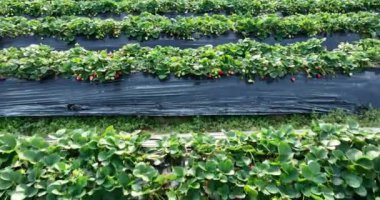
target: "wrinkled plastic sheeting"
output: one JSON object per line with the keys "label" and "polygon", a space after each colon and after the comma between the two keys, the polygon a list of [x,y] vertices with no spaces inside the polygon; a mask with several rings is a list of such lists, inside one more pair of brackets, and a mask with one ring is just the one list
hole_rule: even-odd
{"label": "wrinkled plastic sheeting", "polygon": [[309,79],[303,74],[297,75],[295,82],[290,81],[290,76],[280,79],[264,81],[259,80],[253,84],[249,84],[238,76],[227,77],[215,80],[205,79],[201,80],[193,79],[178,79],[173,77],[165,81],[160,81],[156,78],[137,73],[115,82],[103,83],[78,82],[74,80],[61,78],[53,80],[39,81],[30,81],[11,79],[0,81],[0,116],[47,116],[118,115],[173,116],[218,115],[269,115],[276,114],[309,113],[315,112],[322,113],[338,109],[349,111],[355,111],[360,108],[371,106],[376,108],[380,107],[380,69],[372,69],[355,74],[351,77],[344,75],[337,75],[333,77],[325,77],[321,79]]}
{"label": "wrinkled plastic sheeting", "polygon": [[[220,36],[208,37],[203,37],[193,40],[182,40],[170,37],[162,37],[156,40],[140,41],[128,39],[124,34],[117,38],[110,38],[108,37],[102,40],[87,39],[83,37],[77,37],[76,43],[88,50],[107,50],[108,52],[120,49],[122,47],[127,44],[133,44],[138,43],[142,46],[148,47],[163,46],[170,46],[182,48],[196,48],[207,45],[212,45],[214,46],[229,43],[235,43],[244,38],[240,35],[233,32],[229,32]],[[5,38],[0,39],[0,49],[12,47],[26,47],[33,44],[43,44],[48,45],[58,50],[67,50],[73,47],[76,44],[69,44],[65,41],[50,37],[44,38],[37,36],[25,36],[27,37]],[[355,33],[337,33],[325,36],[321,35],[314,37],[317,38],[327,38],[323,45],[329,50],[336,49],[341,42],[354,42],[360,40],[361,36]],[[273,37],[269,37],[263,40],[251,37],[251,39],[257,40],[257,41],[269,44],[276,44],[287,45],[307,40],[312,38],[305,36],[299,36],[294,38],[279,40],[277,40]]]}

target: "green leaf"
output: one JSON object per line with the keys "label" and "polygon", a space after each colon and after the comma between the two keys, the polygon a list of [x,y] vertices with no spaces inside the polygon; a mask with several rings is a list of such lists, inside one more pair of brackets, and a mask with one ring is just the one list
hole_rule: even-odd
{"label": "green leaf", "polygon": [[112,155],[114,155],[116,150],[114,149],[107,151],[103,151],[98,154],[98,160],[102,162],[108,160],[110,158],[111,158]]}
{"label": "green leaf", "polygon": [[118,178],[119,182],[124,188],[128,187],[131,182],[131,180],[128,175],[127,173],[123,172],[122,172],[118,174]]}
{"label": "green leaf", "polygon": [[186,198],[183,199],[196,200],[201,200],[201,195],[200,190],[196,189],[191,189],[187,192],[186,197]]}
{"label": "green leaf", "polygon": [[0,179],[0,190],[6,190],[13,186],[13,185],[12,181],[8,180],[4,180]]}
{"label": "green leaf", "polygon": [[286,163],[281,166],[284,172],[285,173],[282,173],[280,178],[281,182],[286,183],[291,183],[292,181],[296,181],[298,178],[298,171],[293,165],[289,164]]}
{"label": "green leaf", "polygon": [[147,165],[144,163],[138,163],[133,171],[133,175],[134,175],[139,178],[147,182],[151,181],[156,177],[158,176],[158,171],[156,169],[149,165]]}
{"label": "green leaf", "polygon": [[380,157],[376,157],[378,158],[373,159],[374,169],[375,171],[380,172]]}
{"label": "green leaf", "polygon": [[28,186],[24,184],[20,184],[22,185],[17,185],[17,186],[13,194],[20,193],[18,194],[22,194],[20,195],[25,197],[23,198],[29,197],[27,198],[31,198],[35,196],[36,196],[36,195],[38,191],[37,189],[32,186]]}
{"label": "green leaf", "polygon": [[354,189],[356,194],[360,195],[358,196],[366,197],[367,195],[367,191],[365,187],[361,186],[358,188],[356,188]]}
{"label": "green leaf", "polygon": [[315,174],[319,174],[320,172],[321,167],[320,166],[318,162],[312,161],[310,162],[309,162],[308,166],[314,175]]}
{"label": "green leaf", "polygon": [[87,186],[88,180],[89,178],[86,176],[78,176],[76,180],[77,187],[78,186],[82,188],[86,186]]}
{"label": "green leaf", "polygon": [[310,168],[311,167],[306,166],[302,166],[301,171],[302,171],[302,175],[307,179],[312,180],[314,176],[314,174]]}
{"label": "green leaf", "polygon": [[328,151],[322,147],[313,147],[315,146],[311,147],[311,153],[318,159],[326,159],[328,154]]}
{"label": "green leaf", "polygon": [[282,162],[286,162],[292,159],[293,157],[292,149],[291,148],[288,144],[289,143],[284,142],[280,142],[279,147],[278,145],[279,160]]}
{"label": "green leaf", "polygon": [[7,181],[11,181],[15,183],[17,183],[21,182],[22,178],[23,178],[22,174],[18,171],[13,171],[12,169],[8,168],[5,169],[1,171],[0,172],[0,179]]}
{"label": "green leaf", "polygon": [[185,181],[185,177],[186,173],[184,168],[182,167],[173,167],[173,173],[174,173],[176,177],[176,181],[180,182],[184,182]]}
{"label": "green leaf", "polygon": [[170,191],[166,192],[167,199],[170,200],[177,200],[177,199],[176,195],[174,191]]}
{"label": "green leaf", "polygon": [[323,198],[313,194],[310,196],[315,200],[325,200]]}
{"label": "green leaf", "polygon": [[339,186],[337,185],[341,185],[343,182],[343,180],[342,179],[338,177],[334,177],[333,180],[333,184]]}
{"label": "green leaf", "polygon": [[60,161],[60,156],[57,154],[51,154],[49,155],[44,157],[43,159],[43,163],[48,166],[52,166]]}
{"label": "green leaf", "polygon": [[360,151],[356,149],[349,149],[346,153],[346,155],[350,160],[355,161],[359,159],[359,158],[363,156],[363,153]]}
{"label": "green leaf", "polygon": [[217,184],[216,191],[222,198],[223,199],[228,199],[229,193],[230,195],[229,186],[226,184]]}
{"label": "green leaf", "polygon": [[338,140],[333,139],[333,140],[328,141],[327,148],[333,150],[334,149],[342,143]]}
{"label": "green leaf", "polygon": [[159,73],[158,78],[162,80],[167,78],[169,76],[166,74],[160,74]]}
{"label": "green leaf", "polygon": [[161,185],[168,183],[168,182],[176,179],[176,176],[173,174],[160,174],[160,176],[159,174],[155,180],[155,182],[159,183]]}
{"label": "green leaf", "polygon": [[270,184],[265,188],[269,193],[274,194],[279,193],[279,189],[278,188],[275,184],[272,183]]}
{"label": "green leaf", "polygon": [[26,197],[24,193],[20,192],[14,192],[13,194],[12,192],[11,199],[12,200],[22,200],[26,199]]}
{"label": "green leaf", "polygon": [[116,134],[116,132],[115,128],[111,125],[112,126],[108,126],[103,133],[103,135],[111,135],[111,136],[115,134]]}
{"label": "green leaf", "polygon": [[356,164],[364,168],[365,169],[370,170],[374,168],[374,164],[373,164],[372,160],[368,159],[370,158],[364,157],[359,158],[356,162]]}
{"label": "green leaf", "polygon": [[219,164],[219,168],[222,172],[230,175],[233,174],[234,166],[233,162],[229,159],[228,159],[221,161]]}
{"label": "green leaf", "polygon": [[0,153],[10,153],[14,151],[17,145],[17,141],[15,136],[14,135],[6,134],[0,136]]}
{"label": "green leaf", "polygon": [[247,193],[248,197],[252,200],[257,200],[258,198],[258,192],[255,187],[249,185],[245,185],[244,187],[244,191]]}
{"label": "green leaf", "polygon": [[215,172],[217,168],[218,164],[216,161],[212,160],[208,160],[207,162],[206,160],[205,167],[206,171],[211,172]]}
{"label": "green leaf", "polygon": [[21,159],[26,160],[34,164],[35,163],[39,162],[42,158],[42,156],[38,151],[34,150],[22,150],[24,151],[19,151],[18,154],[20,158]]}
{"label": "green leaf", "polygon": [[235,187],[231,190],[233,191],[230,191],[229,198],[232,199],[244,199],[246,195],[244,192],[244,189],[239,187]]}
{"label": "green leaf", "polygon": [[32,146],[37,149],[44,149],[48,147],[49,145],[45,140],[44,138],[38,136],[34,136],[29,140],[31,141],[29,141]]}
{"label": "green leaf", "polygon": [[270,166],[267,170],[267,174],[268,174],[272,175],[277,176],[281,175],[281,172],[280,167],[276,166]]}
{"label": "green leaf", "polygon": [[306,166],[305,164],[301,166],[301,171],[303,176],[307,179],[316,183],[320,184],[326,182],[327,180],[325,176],[325,175],[320,173],[320,168],[321,168],[319,164],[315,161],[310,161]]}
{"label": "green leaf", "polygon": [[353,188],[359,188],[361,185],[363,180],[362,177],[360,177],[354,174],[349,173],[345,173],[343,176],[343,178],[347,184]]}

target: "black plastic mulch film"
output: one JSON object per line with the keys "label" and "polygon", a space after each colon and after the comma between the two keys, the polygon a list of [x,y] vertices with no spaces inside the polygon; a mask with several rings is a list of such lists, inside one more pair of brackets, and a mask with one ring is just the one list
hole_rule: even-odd
{"label": "black plastic mulch film", "polygon": [[[196,48],[207,45],[211,45],[215,46],[228,43],[235,43],[244,38],[233,32],[229,32],[223,35],[212,37],[204,37],[194,40],[179,40],[168,37],[162,37],[156,40],[150,40],[141,42],[129,39],[125,36],[121,36],[118,38],[107,38],[103,40],[88,39],[81,37],[77,37],[76,42],[82,47],[88,50],[100,50],[115,51],[127,44],[138,43],[142,46],[151,47],[158,46],[172,46],[182,48]],[[75,44],[69,44],[65,41],[54,38],[43,38],[39,36],[25,36],[27,37],[5,38],[0,39],[0,49],[12,47],[26,47],[33,44],[43,44],[48,45],[57,50],[67,50],[75,46]],[[326,38],[324,45],[329,50],[335,49],[341,42],[353,42],[358,41],[362,38],[359,34],[353,33],[335,33],[333,34],[316,36],[315,38]],[[250,38],[258,41],[269,44],[277,44],[286,45],[308,40],[311,37],[304,36],[301,36],[288,39],[277,40],[273,37],[262,39],[252,37]]]}
{"label": "black plastic mulch film", "polygon": [[[39,81],[31,81],[12,79],[0,80],[0,116],[58,116],[101,115],[136,115],[159,116],[226,115],[263,115],[319,112],[326,112],[337,109],[352,111],[365,107],[380,107],[380,69],[370,69],[360,73],[356,73],[351,77],[344,75],[331,76],[320,79],[309,79],[303,74],[298,75],[295,82],[290,81],[290,76],[275,80],[258,81],[254,84],[250,84],[236,76],[213,80],[184,79],[172,78],[163,82],[156,78],[139,73],[130,75],[119,81],[104,83],[78,82],[74,80],[61,78],[53,80]],[[159,39],[140,42],[122,36],[116,39],[112,38],[107,38],[103,40],[91,40],[78,37],[76,42],[88,50],[101,50],[114,51],[129,43],[139,43],[143,46],[153,47],[158,45],[163,46],[173,46],[181,48],[195,48],[206,45],[216,45],[236,42],[243,37],[230,32],[221,36],[215,37],[203,37],[193,41],[189,40],[178,40],[163,37]],[[43,38],[36,36],[0,39],[0,49],[12,47],[24,47],[34,44],[45,44],[53,47],[57,50],[66,50],[75,46],[54,38]],[[342,42],[353,42],[361,39],[361,35],[350,33],[338,33],[325,36],[317,36],[317,38],[326,38],[324,44],[328,50],[334,49]],[[264,40],[257,40],[269,44],[280,44],[285,45],[309,39],[309,37],[299,37],[278,41],[271,37]]]}
{"label": "black plastic mulch film", "polygon": [[107,115],[132,115],[165,116],[221,115],[258,115],[324,112],[340,109],[352,111],[365,107],[380,107],[380,69],[372,69],[361,73],[357,73],[350,77],[343,75],[338,75],[321,79],[309,79],[303,74],[298,75],[295,82],[290,82],[290,75],[282,79],[263,81],[258,81],[254,84],[250,84],[236,76],[228,77],[216,80],[210,80],[182,79],[172,78],[166,81],[160,81],[156,78],[139,73],[133,74],[122,80],[108,83],[101,83],[79,82],[68,79],[61,79],[41,81],[31,81],[11,79],[0,81],[1,96],[0,101],[0,116],[52,116]]}

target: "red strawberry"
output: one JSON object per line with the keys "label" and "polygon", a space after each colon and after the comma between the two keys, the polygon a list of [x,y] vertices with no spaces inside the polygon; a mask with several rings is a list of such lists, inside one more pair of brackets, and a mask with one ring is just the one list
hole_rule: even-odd
{"label": "red strawberry", "polygon": [[291,77],[291,81],[294,82],[296,81],[296,77],[292,76],[294,77]]}
{"label": "red strawberry", "polygon": [[94,80],[94,76],[92,74],[89,78],[90,81],[93,81]]}
{"label": "red strawberry", "polygon": [[317,74],[316,77],[317,79],[321,79],[322,78],[321,74]]}
{"label": "red strawberry", "polygon": [[116,80],[120,78],[120,74],[116,73],[115,76],[115,78]]}
{"label": "red strawberry", "polygon": [[83,80],[81,76],[80,75],[76,77],[77,82],[78,81],[82,81]]}
{"label": "red strawberry", "polygon": [[224,72],[221,70],[219,70],[218,73],[221,77],[222,76],[224,75]]}

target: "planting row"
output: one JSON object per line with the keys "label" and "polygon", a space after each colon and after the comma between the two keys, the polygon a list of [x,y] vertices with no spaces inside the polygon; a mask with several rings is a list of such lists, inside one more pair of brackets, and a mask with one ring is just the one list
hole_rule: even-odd
{"label": "planting row", "polygon": [[364,199],[373,200],[380,195],[379,181],[380,171],[380,134],[363,131],[354,124],[349,126],[315,123],[312,131],[296,132],[289,126],[278,130],[266,129],[254,133],[226,132],[227,139],[216,140],[205,134],[195,134],[190,138],[183,138],[172,135],[158,142],[158,147],[148,148],[141,145],[151,137],[147,134],[138,132],[131,133],[117,132],[111,125],[101,135],[92,130],[60,130],[50,135],[46,139],[36,136],[18,136],[10,134],[0,134],[0,143],[1,166],[0,175],[0,198],[18,200],[27,199],[108,199],[112,200],[121,199],[190,199],[194,200],[207,199],[326,199]]}
{"label": "planting row", "polygon": [[45,45],[34,45],[24,48],[11,48],[0,50],[0,77],[15,77],[25,79],[38,80],[56,76],[73,76],[78,80],[102,81],[119,79],[121,75],[139,71],[153,74],[162,79],[167,78],[170,74],[174,74],[178,77],[185,76],[217,78],[226,75],[238,74],[244,76],[249,82],[253,82],[255,77],[267,78],[265,77],[278,78],[290,74],[305,73],[310,77],[320,78],[324,75],[339,72],[350,74],[356,70],[375,66],[380,60],[380,39],[364,39],[354,44],[342,43],[338,48],[331,51],[326,50],[322,45],[323,39],[311,39],[305,42],[301,42],[286,46],[264,44],[249,39],[245,39],[235,44],[226,44],[215,47],[206,46],[195,49],[183,49],[172,47],[142,47],[137,44],[129,44],[117,51],[110,53],[103,51],[89,51],[77,46],[67,51],[56,51]]}
{"label": "planting row", "polygon": [[93,16],[106,13],[118,14],[123,13],[137,13],[148,12],[157,14],[170,13],[195,13],[218,12],[236,13],[245,14],[247,13],[255,15],[266,13],[272,13],[279,12],[286,15],[295,14],[302,14],[322,12],[337,12],[374,11],[380,11],[380,3],[376,0],[355,0],[351,1],[339,0],[322,0],[318,1],[308,0],[232,0],[183,0],[179,1],[163,0],[131,0],[115,1],[111,0],[89,1],[85,1],[67,0],[63,1],[37,0],[2,0],[0,3],[0,15],[11,16],[18,15],[41,16],[83,15],[89,16]]}
{"label": "planting row", "polygon": [[[15,47],[20,48],[29,46],[35,44],[42,44],[47,45],[57,50],[68,50],[78,44],[82,47],[88,50],[106,50],[109,52],[118,50],[125,45],[138,43],[142,46],[146,47],[167,46],[178,47],[182,49],[187,48],[198,48],[207,45],[211,45],[215,46],[230,43],[235,43],[242,39],[247,38],[255,40],[264,43],[273,45],[276,44],[287,45],[299,42],[306,41],[311,38],[307,36],[296,36],[296,37],[278,40],[271,36],[264,39],[260,39],[253,37],[243,37],[237,33],[229,32],[220,36],[212,37],[204,36],[199,38],[196,40],[185,40],[162,36],[155,40],[140,41],[128,38],[123,35],[117,38],[113,38],[107,37],[101,40],[96,40],[79,37],[76,38],[75,43],[68,43],[57,38],[51,37],[29,36],[22,36],[14,38],[4,38],[0,40],[0,49]],[[345,42],[352,43],[365,38],[359,34],[355,33],[334,33],[330,34],[318,34],[312,38],[324,38],[326,39],[323,45],[329,50],[337,48],[340,43]]]}
{"label": "planting row", "polygon": [[0,38],[9,37],[15,37],[28,35],[51,36],[57,37],[73,43],[77,36],[84,36],[88,38],[101,39],[108,37],[118,37],[123,34],[130,38],[140,40],[156,39],[163,35],[183,39],[193,39],[202,36],[210,36],[221,35],[229,31],[237,32],[245,36],[252,36],[260,38],[265,38],[273,34],[276,38],[289,38],[298,35],[304,35],[313,36],[317,34],[340,32],[351,32],[358,33],[368,36],[377,37],[380,31],[380,17],[377,13],[363,12],[358,13],[336,14],[323,13],[304,15],[297,15],[285,17],[281,17],[277,15],[267,15],[255,17],[247,15],[233,15],[229,16],[219,15],[207,15],[195,17],[179,17],[172,19],[163,16],[146,13],[136,16],[128,16],[121,21],[96,19],[81,17],[63,17],[61,18],[49,17],[34,19],[28,19],[24,17],[0,17]]}

